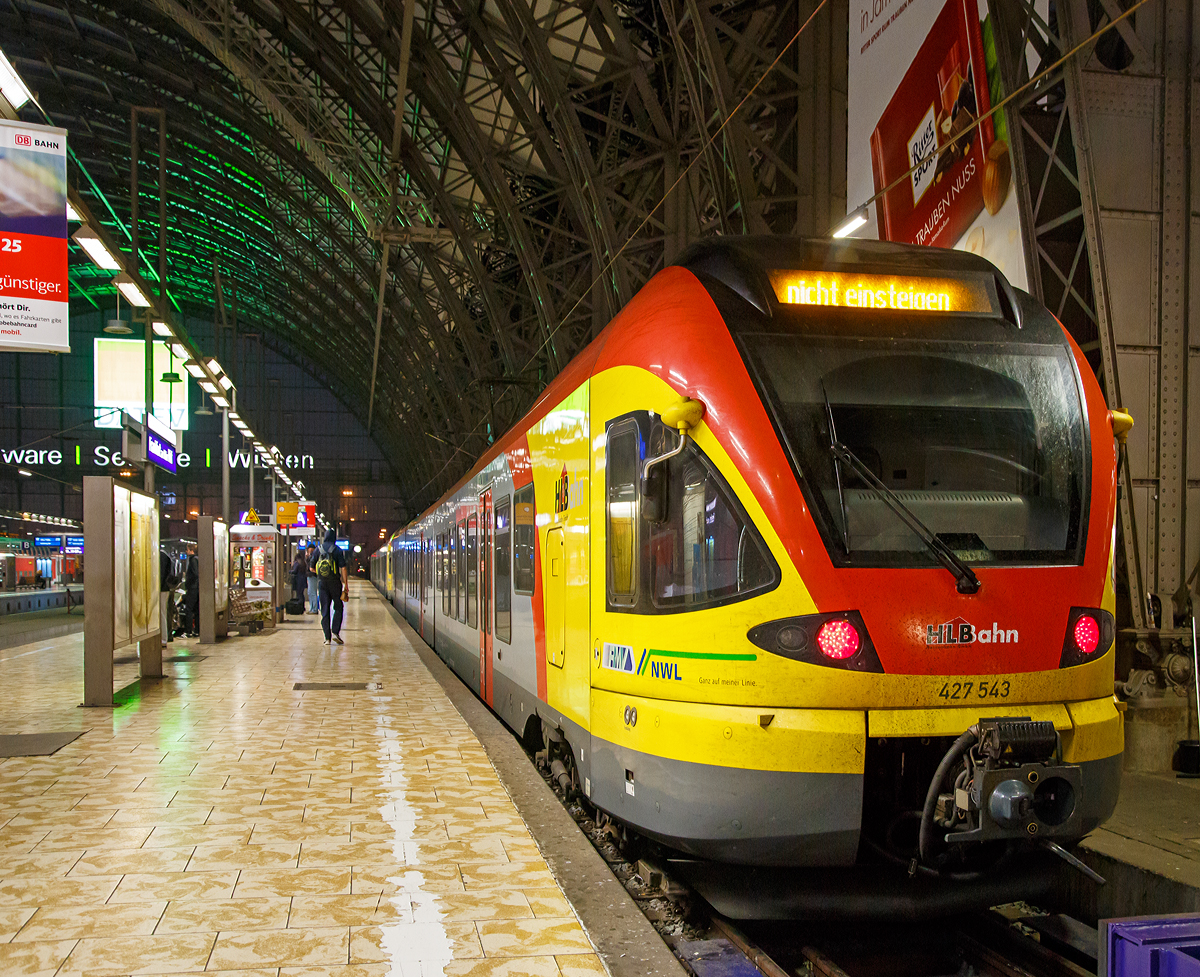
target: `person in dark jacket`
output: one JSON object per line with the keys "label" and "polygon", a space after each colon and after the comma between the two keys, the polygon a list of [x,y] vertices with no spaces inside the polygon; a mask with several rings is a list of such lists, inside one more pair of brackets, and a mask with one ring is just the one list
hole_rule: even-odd
{"label": "person in dark jacket", "polygon": [[305,601],[308,581],[308,566],[302,550],[298,548],[290,570],[292,578],[293,592],[293,599],[299,599],[302,603]]}
{"label": "person in dark jacket", "polygon": [[174,569],[173,559],[164,549],[160,549],[160,635],[164,644],[168,642],[173,634],[171,626],[171,592],[178,582]]}
{"label": "person in dark jacket", "polygon": [[187,548],[188,555],[185,580],[184,617],[183,629],[187,637],[199,637],[199,563],[194,544],[189,544]]}

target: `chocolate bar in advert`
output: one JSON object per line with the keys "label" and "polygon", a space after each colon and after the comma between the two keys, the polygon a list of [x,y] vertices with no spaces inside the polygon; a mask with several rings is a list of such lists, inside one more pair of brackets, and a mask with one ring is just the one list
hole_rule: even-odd
{"label": "chocolate bar in advert", "polygon": [[984,207],[983,180],[987,154],[995,138],[991,118],[972,128],[981,115],[991,108],[977,0],[947,0],[873,131],[870,146],[875,192],[880,193],[920,161],[926,161],[876,202],[880,240],[952,248]]}

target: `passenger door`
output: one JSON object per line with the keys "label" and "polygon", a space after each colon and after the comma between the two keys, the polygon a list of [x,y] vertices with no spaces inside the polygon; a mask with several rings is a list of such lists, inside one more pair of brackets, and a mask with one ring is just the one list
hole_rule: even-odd
{"label": "passenger door", "polygon": [[546,657],[549,664],[562,668],[565,661],[566,623],[566,570],[563,527],[550,528],[547,534],[547,585],[544,604],[546,643]]}
{"label": "passenger door", "polygon": [[425,633],[425,567],[424,562],[425,540],[423,530],[418,538],[418,550],[417,548],[419,566],[416,568],[418,585],[417,591],[419,622],[418,632],[423,640],[428,640]]}

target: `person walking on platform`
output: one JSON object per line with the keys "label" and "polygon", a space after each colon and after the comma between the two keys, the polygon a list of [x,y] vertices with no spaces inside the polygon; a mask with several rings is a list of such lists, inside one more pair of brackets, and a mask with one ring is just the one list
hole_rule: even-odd
{"label": "person walking on platform", "polygon": [[[308,576],[308,569],[303,550],[298,548],[291,566],[290,571],[292,577],[293,599],[298,601],[299,613],[303,613]],[[293,610],[289,608],[288,613],[293,613]]]}
{"label": "person walking on platform", "polygon": [[309,613],[315,614],[320,613],[318,579],[316,573],[316,565],[318,558],[318,547],[314,539],[308,545],[306,554],[307,566],[307,591],[309,603]]}
{"label": "person walking on platform", "polygon": [[187,549],[188,554],[185,580],[184,619],[182,630],[187,637],[197,637],[199,633],[199,564],[195,544],[188,544]]}
{"label": "person walking on platform", "polygon": [[164,645],[170,641],[173,634],[171,623],[171,597],[178,580],[174,572],[174,565],[170,556],[165,549],[160,549],[160,636]]}
{"label": "person walking on platform", "polygon": [[324,644],[330,644],[333,640],[340,645],[344,643],[340,635],[343,617],[343,603],[348,597],[348,573],[345,555],[336,543],[336,531],[331,527],[327,532],[317,558],[316,567],[319,589],[322,627],[325,635]]}

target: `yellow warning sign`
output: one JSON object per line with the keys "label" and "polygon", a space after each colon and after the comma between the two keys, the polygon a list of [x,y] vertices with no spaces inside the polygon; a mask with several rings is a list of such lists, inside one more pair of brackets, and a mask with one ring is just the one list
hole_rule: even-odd
{"label": "yellow warning sign", "polygon": [[255,509],[251,507],[247,512],[245,519],[246,524],[251,525],[256,525],[260,524],[260,519]]}

